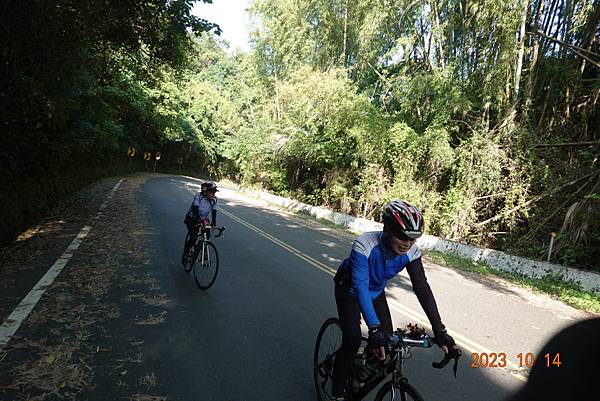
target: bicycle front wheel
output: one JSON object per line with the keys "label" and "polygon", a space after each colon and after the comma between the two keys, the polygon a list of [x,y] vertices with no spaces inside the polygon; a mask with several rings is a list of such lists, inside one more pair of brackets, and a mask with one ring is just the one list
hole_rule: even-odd
{"label": "bicycle front wheel", "polygon": [[421,396],[413,386],[406,382],[401,382],[396,386],[392,386],[392,381],[389,381],[383,385],[379,391],[376,396],[375,401],[424,401]]}
{"label": "bicycle front wheel", "polygon": [[194,278],[197,285],[200,289],[205,290],[211,287],[215,281],[218,273],[219,261],[218,254],[216,248],[212,243],[205,241],[204,244],[197,257],[197,263],[194,269]]}
{"label": "bicycle front wheel", "polygon": [[342,334],[340,322],[337,318],[329,318],[322,325],[318,334],[315,347],[313,364],[314,368],[314,379],[317,395],[319,401],[325,401],[331,399],[332,385],[332,374],[334,358],[336,353],[341,346],[342,340]]}

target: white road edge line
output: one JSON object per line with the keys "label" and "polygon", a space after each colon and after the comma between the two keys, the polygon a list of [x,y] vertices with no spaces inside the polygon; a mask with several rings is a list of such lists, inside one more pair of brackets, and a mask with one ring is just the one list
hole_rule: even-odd
{"label": "white road edge line", "polygon": [[[0,327],[0,352],[6,346],[12,337],[37,304],[41,297],[67,264],[73,255],[73,252],[78,249],[84,239],[88,234],[93,226],[85,225],[59,258],[55,262],[29,293],[22,300]],[[124,179],[121,179],[113,188],[101,206],[94,220],[97,220],[120,185]]]}

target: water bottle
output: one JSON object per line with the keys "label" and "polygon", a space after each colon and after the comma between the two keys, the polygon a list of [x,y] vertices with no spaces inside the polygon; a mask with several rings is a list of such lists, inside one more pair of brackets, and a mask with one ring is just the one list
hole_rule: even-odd
{"label": "water bottle", "polygon": [[378,369],[378,358],[374,355],[370,355],[366,360],[362,368],[358,373],[358,380],[363,383],[367,383],[368,382],[377,375]]}
{"label": "water bottle", "polygon": [[363,349],[360,349],[354,359],[354,368],[353,372],[354,372],[352,385],[355,390],[361,387],[364,383],[359,380],[359,375],[363,368],[367,357]]}

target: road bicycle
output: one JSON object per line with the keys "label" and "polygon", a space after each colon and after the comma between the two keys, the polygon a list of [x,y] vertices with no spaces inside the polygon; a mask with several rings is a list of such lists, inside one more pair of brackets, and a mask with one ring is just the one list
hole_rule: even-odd
{"label": "road bicycle", "polygon": [[[391,379],[384,383],[376,394],[375,401],[394,400],[411,401],[423,401],[422,397],[402,373],[403,362],[411,357],[412,347],[428,348],[432,346],[433,341],[423,328],[408,324],[407,329],[398,329],[390,336],[386,351],[386,357],[384,361],[377,363],[374,371],[366,378],[361,373],[365,365],[365,358],[360,351],[355,358],[353,373],[346,383],[345,392],[346,399],[350,401],[361,401],[388,377]],[[317,337],[314,354],[314,378],[318,401],[327,401],[331,399],[332,370],[336,354],[342,343],[342,333],[339,319],[333,317],[326,320],[321,327]],[[432,363],[433,367],[440,369],[446,366],[450,360],[454,358],[454,373],[456,377],[457,362],[461,355],[460,349],[451,349],[442,361]],[[367,342],[367,338],[362,336],[363,345]]]}
{"label": "road bicycle", "polygon": [[[214,283],[218,274],[219,260],[217,249],[213,243],[209,241],[210,231],[217,230],[216,238],[220,237],[225,229],[225,227],[210,227],[201,224],[197,240],[189,250],[185,257],[184,269],[188,274],[193,270],[194,279],[198,287],[203,290],[210,288]],[[190,233],[188,232],[186,239],[186,243],[189,241]]]}

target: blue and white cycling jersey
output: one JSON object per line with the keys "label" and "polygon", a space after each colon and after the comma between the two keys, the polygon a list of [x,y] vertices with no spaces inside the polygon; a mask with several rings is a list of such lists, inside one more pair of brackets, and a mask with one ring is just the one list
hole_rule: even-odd
{"label": "blue and white cycling jersey", "polygon": [[350,268],[352,275],[352,285],[349,291],[352,296],[357,297],[363,315],[368,325],[380,324],[374,309],[372,301],[380,295],[384,290],[388,280],[394,277],[405,268],[408,264],[421,258],[421,253],[415,242],[406,254],[396,255],[391,249],[382,232],[378,232],[367,232],[355,239],[349,258],[345,259],[340,266],[339,270]]}

